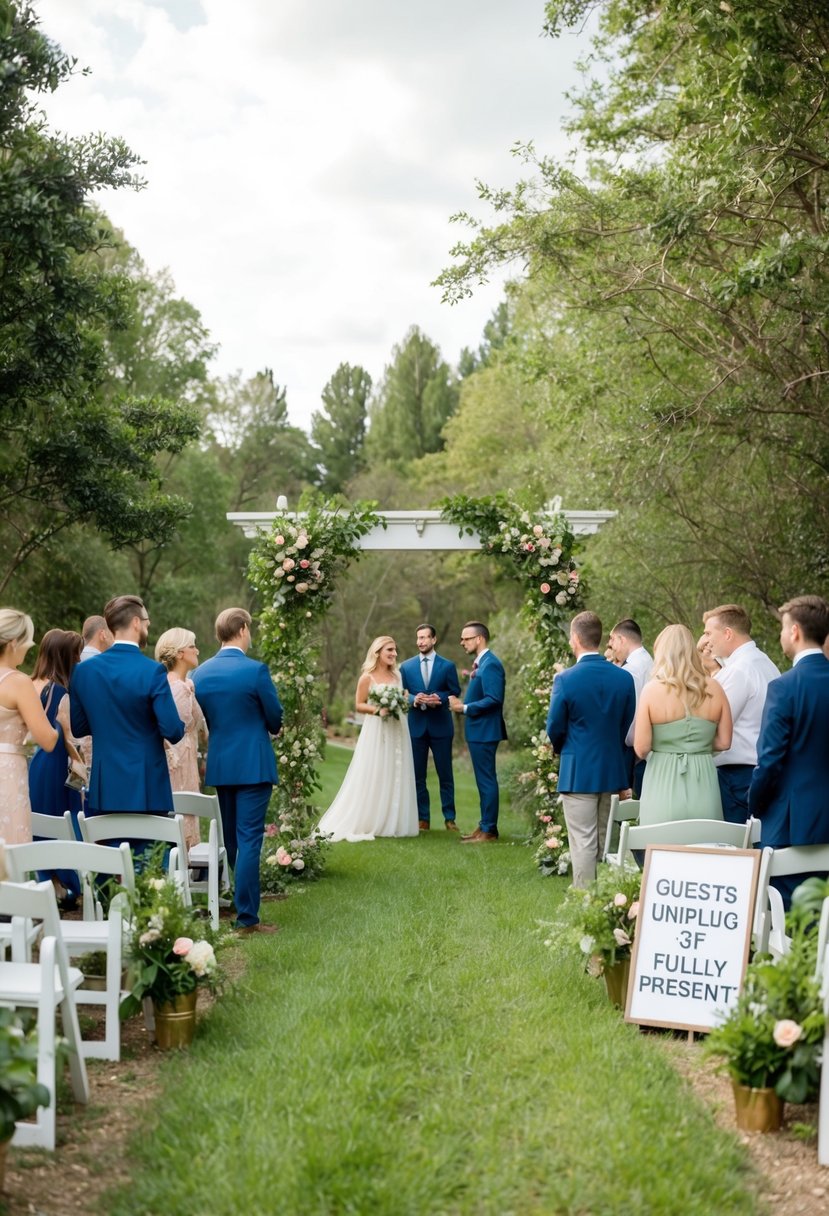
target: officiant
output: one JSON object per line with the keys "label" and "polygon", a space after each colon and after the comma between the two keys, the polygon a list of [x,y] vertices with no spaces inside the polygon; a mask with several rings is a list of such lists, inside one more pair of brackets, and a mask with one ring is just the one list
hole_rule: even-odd
{"label": "officiant", "polygon": [[457,832],[452,759],[452,744],[454,733],[454,719],[448,705],[449,696],[460,696],[460,687],[455,664],[438,655],[435,649],[436,631],[431,624],[425,623],[417,626],[416,643],[419,654],[405,661],[400,668],[403,685],[408,691],[412,708],[408,718],[413,754],[418,812],[419,831],[430,830],[430,799],[427,783],[428,756],[431,750],[438,777],[442,812],[446,830]]}

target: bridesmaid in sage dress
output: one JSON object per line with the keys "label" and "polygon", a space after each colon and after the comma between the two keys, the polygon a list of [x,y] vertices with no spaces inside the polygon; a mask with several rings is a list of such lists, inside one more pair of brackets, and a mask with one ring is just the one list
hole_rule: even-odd
{"label": "bridesmaid in sage dress", "polygon": [[33,623],[27,615],[15,609],[0,609],[0,838],[7,844],[27,843],[32,840],[26,752],[24,745],[29,733],[37,745],[46,752],[51,752],[57,744],[59,732],[49,723],[30,677],[16,670],[33,643]]}
{"label": "bridesmaid in sage dress", "polygon": [[665,627],[655,641],[653,676],[641,693],[635,721],[634,747],[638,757],[647,759],[640,803],[640,825],[692,818],[722,819],[722,808],[713,752],[727,749],[731,744],[732,722],[729,704],[719,683],[706,674],[691,633],[683,624]]}

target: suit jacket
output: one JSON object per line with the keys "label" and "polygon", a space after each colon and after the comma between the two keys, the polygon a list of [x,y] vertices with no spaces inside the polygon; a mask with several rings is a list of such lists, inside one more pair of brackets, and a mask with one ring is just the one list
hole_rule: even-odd
{"label": "suit jacket", "polygon": [[762,819],[761,846],[779,847],[829,843],[829,800],[826,795],[829,782],[829,661],[822,654],[805,655],[792,669],[768,684],[758,746],[758,759],[749,790],[749,812]]}
{"label": "suit jacket", "polygon": [[480,662],[475,675],[470,678],[465,697],[465,736],[467,743],[498,742],[507,738],[507,734],[503,714],[503,705],[505,694],[505,673],[502,663],[492,651],[487,651]]}
{"label": "suit jacket", "polygon": [[635,683],[630,673],[608,662],[600,654],[587,654],[573,666],[555,676],[547,722],[547,732],[554,750],[560,757],[558,791],[565,793],[608,793],[626,788],[629,783],[629,770],[625,747],[625,739],[636,710]]}
{"label": "suit jacket", "polygon": [[185,728],[176,709],[164,666],[142,654],[136,646],[117,642],[95,660],[75,665],[70,682],[70,716],[73,735],[79,738],[93,736],[92,768],[89,787],[89,807],[92,812],[120,811],[166,813],[174,810],[164,740],[176,743],[183,737]]}
{"label": "suit jacket", "polygon": [[265,664],[252,659],[234,646],[222,650],[191,673],[197,699],[204,713],[210,733],[205,780],[211,786],[246,785],[278,782],[277,767],[270,735],[278,733],[282,724],[282,708],[268,668]]}
{"label": "suit jacket", "polygon": [[403,685],[409,693],[412,702],[414,694],[421,692],[437,693],[442,703],[439,707],[422,709],[412,706],[408,717],[409,727],[412,737],[428,736],[434,738],[454,737],[454,716],[448,707],[448,695],[460,696],[460,686],[455,664],[439,655],[434,655],[430,682],[427,688],[423,680],[421,658],[420,653],[401,664],[400,671]]}

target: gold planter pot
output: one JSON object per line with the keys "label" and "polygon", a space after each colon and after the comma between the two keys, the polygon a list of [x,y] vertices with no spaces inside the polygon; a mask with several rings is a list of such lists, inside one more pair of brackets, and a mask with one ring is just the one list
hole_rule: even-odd
{"label": "gold planter pot", "polygon": [[766,1133],[779,1130],[782,1125],[784,1103],[773,1088],[754,1088],[741,1084],[732,1078],[732,1084],[735,1100],[736,1122],[740,1130]]}
{"label": "gold planter pot", "polygon": [[189,1047],[195,1034],[196,1020],[197,989],[192,992],[178,996],[171,1002],[158,1003],[153,1001],[156,1043],[161,1050],[179,1049]]}
{"label": "gold planter pot", "polygon": [[5,1187],[5,1178],[8,1150],[11,1142],[11,1138],[0,1141],[0,1192],[4,1191]]}
{"label": "gold planter pot", "polygon": [[615,1005],[623,1009],[625,1008],[630,969],[630,959],[626,958],[605,969],[603,973],[609,999]]}

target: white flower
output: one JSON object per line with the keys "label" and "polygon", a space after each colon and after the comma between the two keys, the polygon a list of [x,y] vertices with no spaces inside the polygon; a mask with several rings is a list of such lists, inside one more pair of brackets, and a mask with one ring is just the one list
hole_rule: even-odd
{"label": "white flower", "polygon": [[198,977],[204,976],[215,970],[216,962],[215,955],[212,945],[208,942],[203,940],[195,943],[192,948],[185,957],[185,960]]}
{"label": "white flower", "polygon": [[139,945],[145,945],[150,944],[160,939],[162,935],[159,929],[155,928],[151,928],[139,937]]}
{"label": "white flower", "polygon": [[579,945],[581,950],[584,954],[590,954],[595,946],[595,941],[590,935],[586,935],[581,938]]}
{"label": "white flower", "polygon": [[302,858],[296,857],[292,863],[292,867],[297,871],[302,871],[305,867],[305,863]]}

